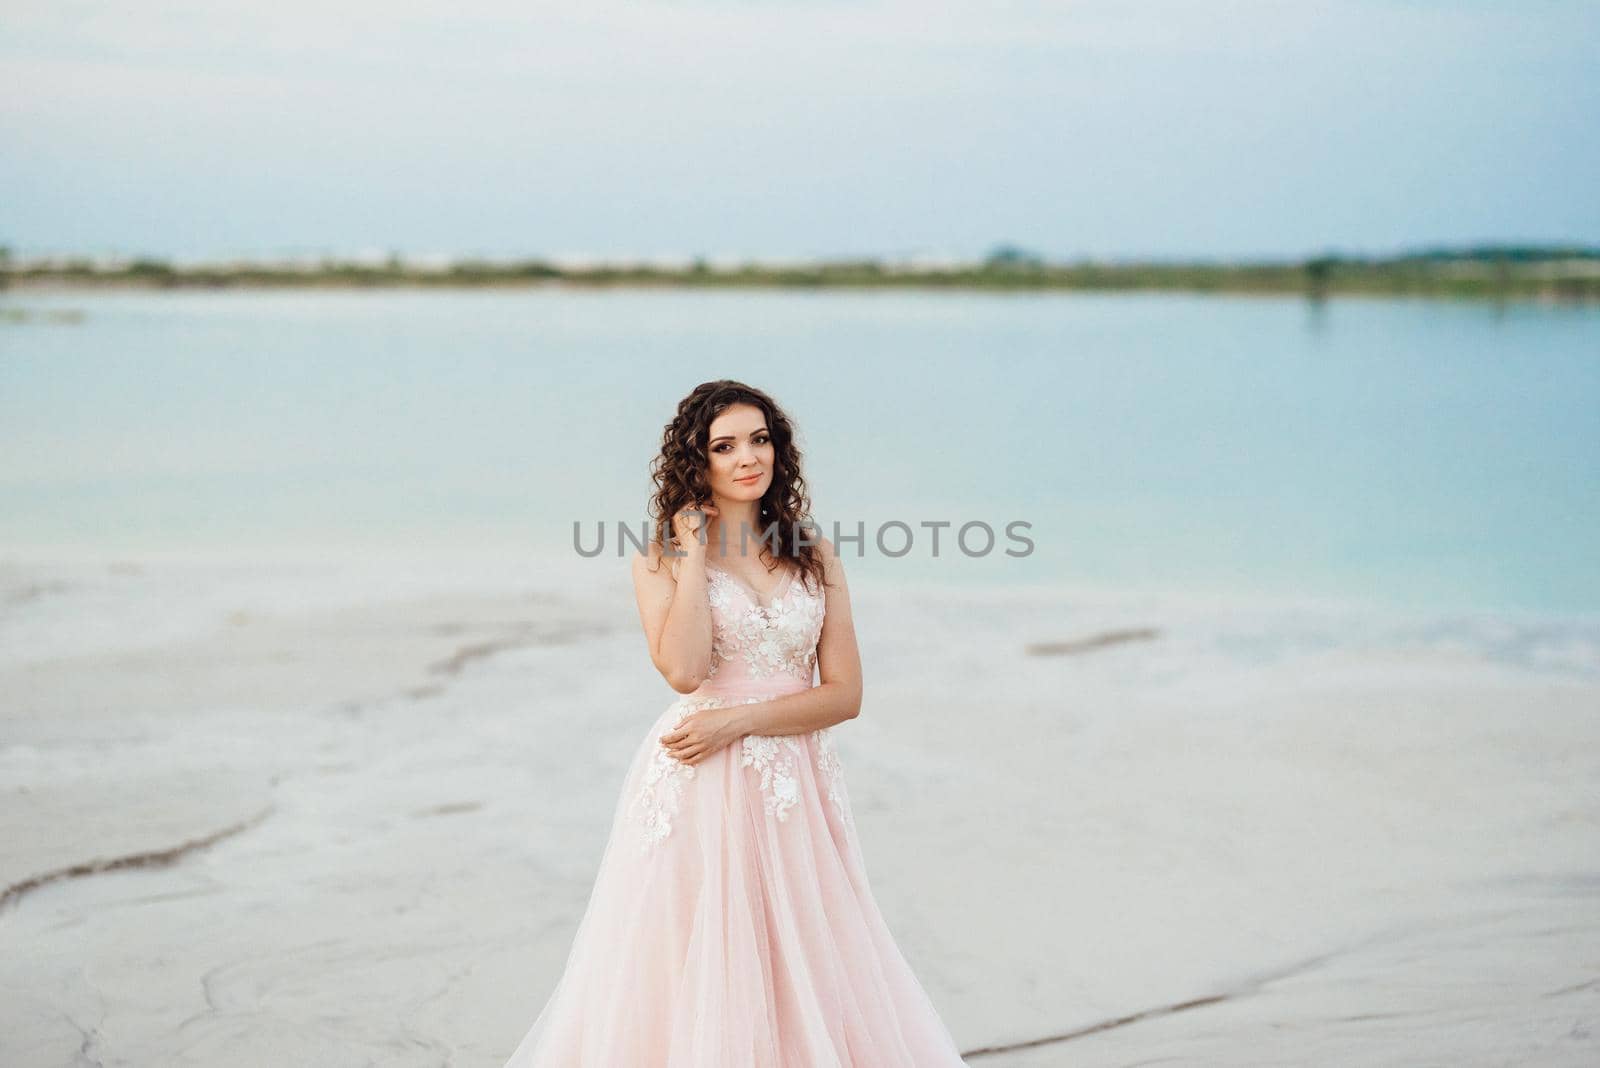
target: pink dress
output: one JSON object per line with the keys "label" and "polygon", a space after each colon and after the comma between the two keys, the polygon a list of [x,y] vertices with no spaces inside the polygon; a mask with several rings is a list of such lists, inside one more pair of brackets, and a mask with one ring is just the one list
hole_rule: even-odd
{"label": "pink dress", "polygon": [[675,700],[653,721],[628,769],[597,878],[559,981],[506,1068],[933,1068],[964,1065],[952,1037],[894,941],[870,891],[831,728],[798,735],[747,736],[691,766],[676,760],[658,739],[692,710],[794,693],[812,687],[826,594],[790,571],[765,606],[744,583],[708,559],[708,596],[714,627],[711,673],[695,692]]}

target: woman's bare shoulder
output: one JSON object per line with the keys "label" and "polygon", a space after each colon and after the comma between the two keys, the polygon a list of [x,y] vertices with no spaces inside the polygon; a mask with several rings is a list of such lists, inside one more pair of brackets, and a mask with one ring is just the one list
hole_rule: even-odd
{"label": "woman's bare shoulder", "polygon": [[632,559],[631,568],[636,579],[659,579],[663,576],[675,584],[676,580],[676,557],[667,557],[660,542],[653,540],[646,544],[645,551],[634,550],[630,555]]}
{"label": "woman's bare shoulder", "polygon": [[823,580],[828,586],[836,589],[844,583],[844,567],[843,560],[831,540],[824,536],[818,536],[815,545],[822,564],[822,572]]}

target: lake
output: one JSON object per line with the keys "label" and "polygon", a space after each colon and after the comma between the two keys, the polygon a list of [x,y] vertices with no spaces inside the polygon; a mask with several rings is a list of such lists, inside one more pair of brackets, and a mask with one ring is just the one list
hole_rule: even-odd
{"label": "lake", "polygon": [[[864,574],[955,584],[1077,585],[1110,589],[1343,599],[1434,609],[1590,612],[1599,607],[1600,309],[1342,298],[1317,306],[1296,299],[1160,294],[530,289],[457,291],[18,292],[0,294],[0,306],[83,311],[75,324],[33,317],[0,325],[0,545],[14,555],[373,545],[522,546],[596,567],[572,550],[574,522],[593,532],[644,522],[649,461],[678,399],[703,379],[735,377],[771,392],[799,425],[816,519],[867,535],[850,567]],[[967,556],[954,543],[957,527],[985,522],[999,538],[994,551]],[[1031,553],[1007,557],[1006,524],[1025,522]],[[926,523],[944,523],[937,558]]]}

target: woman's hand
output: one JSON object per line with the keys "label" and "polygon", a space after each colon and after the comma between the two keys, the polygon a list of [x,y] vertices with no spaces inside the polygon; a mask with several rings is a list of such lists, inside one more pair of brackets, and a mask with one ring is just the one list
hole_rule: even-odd
{"label": "woman's hand", "polygon": [[[715,505],[708,501],[696,503],[678,511],[673,518],[673,527],[679,551],[686,553],[696,552],[704,548],[702,534],[708,527],[711,518],[719,515]],[[694,515],[695,510],[704,514]]]}
{"label": "woman's hand", "polygon": [[661,744],[677,759],[686,764],[693,765],[741,738],[744,732],[739,727],[740,710],[732,707],[714,707],[699,710],[686,717],[676,728],[661,736]]}

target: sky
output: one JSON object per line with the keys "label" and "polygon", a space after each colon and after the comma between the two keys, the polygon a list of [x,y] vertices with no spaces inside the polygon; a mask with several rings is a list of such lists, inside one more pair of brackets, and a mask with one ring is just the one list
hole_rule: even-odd
{"label": "sky", "polygon": [[1600,243],[1600,3],[1355,0],[1343,2],[985,2],[798,0],[491,0],[451,5],[382,0],[149,0],[139,3],[0,0],[0,242],[19,254],[82,253],[207,258],[374,254],[656,258],[976,257],[1009,243],[1055,258],[1247,258],[1507,241]]}

